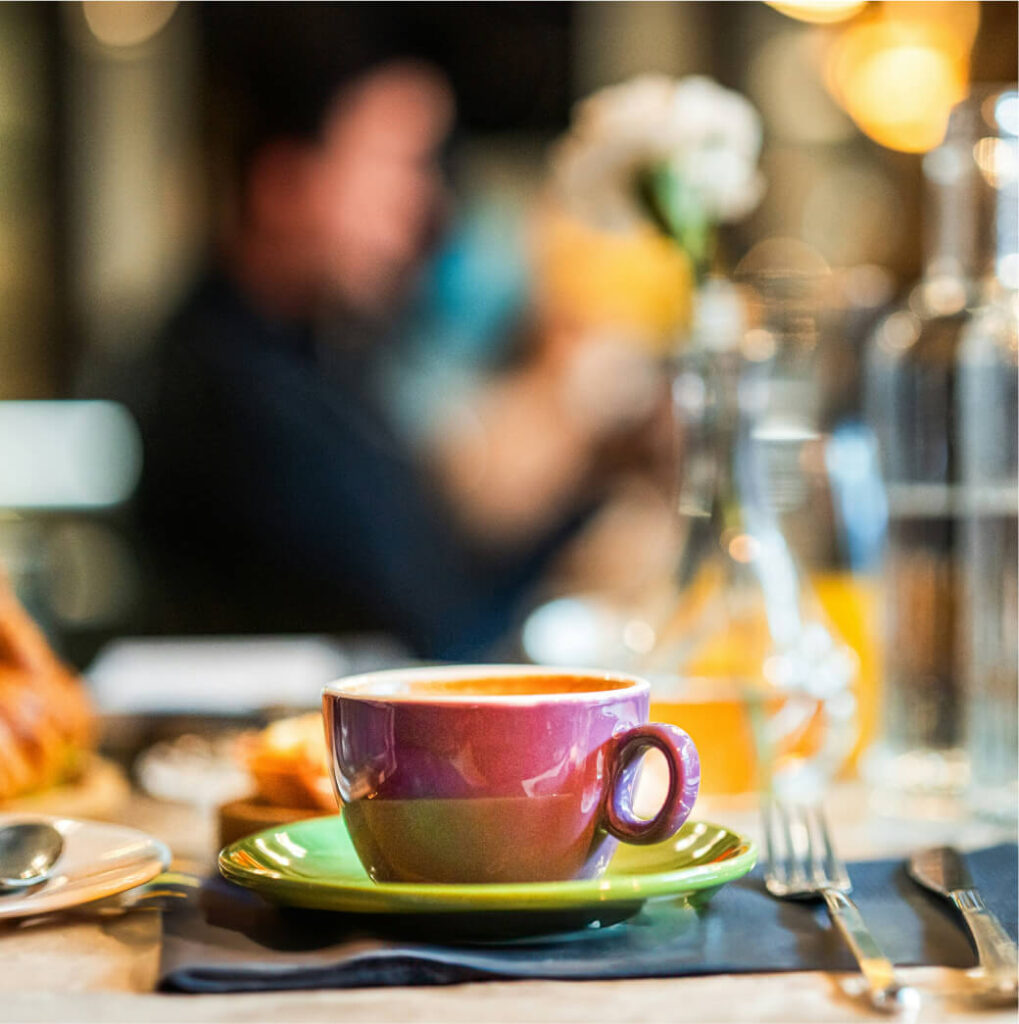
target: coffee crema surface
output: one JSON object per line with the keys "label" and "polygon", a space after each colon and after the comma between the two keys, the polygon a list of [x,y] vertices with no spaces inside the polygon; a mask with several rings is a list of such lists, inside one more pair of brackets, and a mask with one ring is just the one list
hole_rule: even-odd
{"label": "coffee crema surface", "polygon": [[562,695],[593,694],[632,688],[634,684],[632,679],[563,674],[473,677],[438,680],[409,680],[397,678],[394,673],[394,678],[349,683],[329,691],[353,697],[420,700],[439,698],[557,697]]}

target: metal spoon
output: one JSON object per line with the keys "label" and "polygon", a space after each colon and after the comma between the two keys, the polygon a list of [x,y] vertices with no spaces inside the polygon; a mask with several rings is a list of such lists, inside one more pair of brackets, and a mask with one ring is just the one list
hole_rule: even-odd
{"label": "metal spoon", "polygon": [[38,883],[47,877],[63,850],[63,836],[51,825],[44,822],[24,822],[0,826],[0,891],[24,889]]}

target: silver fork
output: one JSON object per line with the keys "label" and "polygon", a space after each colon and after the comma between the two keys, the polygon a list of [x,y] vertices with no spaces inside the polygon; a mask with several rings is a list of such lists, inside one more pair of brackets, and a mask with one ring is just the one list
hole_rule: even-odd
{"label": "silver fork", "polygon": [[867,928],[857,907],[849,897],[852,887],[845,865],[836,854],[825,817],[820,807],[782,803],[766,796],[763,811],[767,857],[766,884],[769,893],[778,898],[796,900],[824,899],[832,921],[839,929],[855,957],[867,984],[870,1001],[875,1008],[886,1013],[915,1012],[921,1002],[918,991],[899,982],[893,966]]}

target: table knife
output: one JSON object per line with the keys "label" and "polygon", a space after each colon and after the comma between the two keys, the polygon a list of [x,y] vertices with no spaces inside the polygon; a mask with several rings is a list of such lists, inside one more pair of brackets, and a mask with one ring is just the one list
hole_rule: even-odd
{"label": "table knife", "polygon": [[961,914],[974,940],[988,996],[1005,1001],[1015,1001],[1019,990],[1018,948],[993,913],[988,909],[973,882],[963,857],[956,848],[944,846],[919,851],[908,858],[909,875],[919,884],[951,901]]}

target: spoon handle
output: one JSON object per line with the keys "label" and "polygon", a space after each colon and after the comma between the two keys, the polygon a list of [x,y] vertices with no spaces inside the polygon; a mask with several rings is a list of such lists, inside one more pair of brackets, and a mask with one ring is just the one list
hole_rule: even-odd
{"label": "spoon handle", "polygon": [[980,964],[984,971],[989,986],[1003,992],[1010,991],[1014,994],[1017,988],[1017,947],[995,916],[986,906],[978,891],[972,888],[952,891],[949,898],[962,914],[974,939]]}

